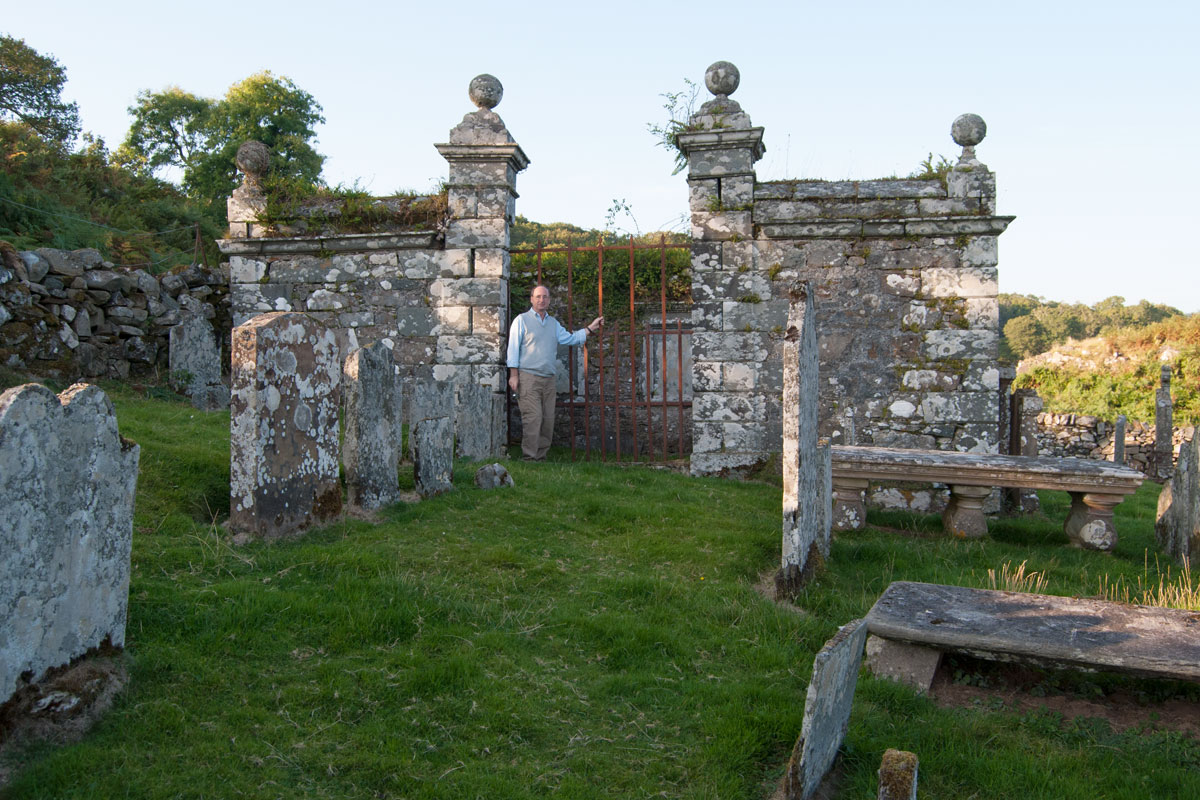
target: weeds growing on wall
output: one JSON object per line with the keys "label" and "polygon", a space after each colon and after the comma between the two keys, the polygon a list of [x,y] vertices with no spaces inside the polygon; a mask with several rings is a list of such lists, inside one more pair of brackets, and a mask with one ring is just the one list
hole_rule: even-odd
{"label": "weeds growing on wall", "polygon": [[332,187],[320,186],[296,177],[271,175],[265,179],[263,189],[267,202],[265,211],[258,220],[267,227],[269,235],[285,236],[316,232],[347,233],[365,233],[394,230],[415,231],[444,231],[446,225],[448,192],[444,186],[431,194],[402,192],[386,197],[375,197],[357,185]]}

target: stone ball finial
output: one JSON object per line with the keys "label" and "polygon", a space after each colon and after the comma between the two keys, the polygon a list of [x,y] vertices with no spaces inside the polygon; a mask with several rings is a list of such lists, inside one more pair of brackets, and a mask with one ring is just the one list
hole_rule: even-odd
{"label": "stone ball finial", "polygon": [[717,61],[708,67],[705,74],[705,84],[709,91],[715,95],[726,96],[733,94],[740,84],[740,72],[734,64],[726,61]]}
{"label": "stone ball finial", "polygon": [[471,100],[478,108],[491,110],[500,102],[503,96],[503,88],[501,82],[495,77],[489,74],[481,74],[472,79],[469,85],[469,96]]}
{"label": "stone ball finial", "polygon": [[243,143],[239,148],[236,155],[236,164],[246,177],[246,182],[252,185],[258,185],[266,173],[269,167],[270,149],[262,142],[250,140]]}
{"label": "stone ball finial", "polygon": [[953,140],[962,147],[973,147],[982,142],[986,135],[987,127],[983,118],[976,114],[969,113],[958,116],[952,124],[951,133]]}

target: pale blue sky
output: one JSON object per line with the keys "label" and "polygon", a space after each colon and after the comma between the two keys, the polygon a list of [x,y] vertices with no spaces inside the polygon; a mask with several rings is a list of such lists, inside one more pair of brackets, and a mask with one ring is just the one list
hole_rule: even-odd
{"label": "pale blue sky", "polygon": [[518,179],[518,211],[532,219],[601,227],[614,198],[628,200],[643,230],[673,224],[686,209],[686,183],[646,130],[647,122],[664,120],[661,92],[683,89],[685,77],[702,84],[704,69],[715,60],[732,60],[743,76],[735,98],[765,131],[766,157],[757,165],[759,178],[867,178],[910,173],[928,153],[957,156],[948,128],[958,113],[978,112],[990,128],[977,153],[998,175],[999,212],[1019,217],[1000,239],[1000,290],[1090,303],[1114,294],[1200,311],[1200,265],[1193,198],[1200,176],[1196,131],[1200,129],[1200,6],[1194,2],[849,2],[612,2],[582,5],[557,2],[212,2],[191,6],[129,0],[57,2],[7,4],[0,29],[57,58],[69,71],[65,96],[79,103],[84,127],[115,147],[128,129],[127,109],[139,90],[178,85],[197,94],[218,97],[233,83],[263,68],[289,77],[321,102],[327,122],[318,132],[330,184],[360,182],[376,193],[428,188],[446,175],[446,164],[432,147],[471,109],[466,84],[481,71],[496,75],[506,88],[498,111],[533,163]]}

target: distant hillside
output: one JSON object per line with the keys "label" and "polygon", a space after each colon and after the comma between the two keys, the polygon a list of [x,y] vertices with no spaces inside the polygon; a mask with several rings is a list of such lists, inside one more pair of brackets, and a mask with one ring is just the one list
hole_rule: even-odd
{"label": "distant hillside", "polygon": [[1133,305],[1125,305],[1124,297],[1112,296],[1090,306],[1052,301],[1036,296],[1001,292],[999,296],[999,322],[1003,336],[1001,347],[1003,360],[1014,361],[1044,352],[1071,339],[1080,340],[1109,335],[1122,328],[1141,327],[1182,315],[1179,310],[1169,306],[1142,301]]}
{"label": "distant hillside", "polygon": [[1130,419],[1153,421],[1155,413],[1154,400],[1162,364],[1171,366],[1175,424],[1197,424],[1200,420],[1200,314],[1174,316],[1150,325],[1117,329],[1106,335],[1080,340],[1072,340],[1019,362],[1015,387],[1036,388],[1050,411],[1084,413],[1109,419],[1123,413]]}

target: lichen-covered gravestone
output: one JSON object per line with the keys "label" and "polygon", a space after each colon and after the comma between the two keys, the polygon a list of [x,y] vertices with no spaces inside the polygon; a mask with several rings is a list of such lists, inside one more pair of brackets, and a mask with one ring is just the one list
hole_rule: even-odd
{"label": "lichen-covered gravestone", "polygon": [[806,698],[801,731],[784,776],[783,793],[786,800],[807,800],[817,791],[824,777],[832,766],[846,734],[867,632],[865,620],[860,619],[843,626],[833,638],[829,640],[815,658]]}
{"label": "lichen-covered gravestone", "polygon": [[1182,444],[1174,474],[1169,482],[1165,484],[1159,496],[1155,529],[1159,546],[1166,553],[1181,562],[1185,560],[1192,563],[1200,554],[1200,437],[1196,437]]}
{"label": "lichen-covered gravestone", "polygon": [[221,381],[221,355],[210,323],[199,315],[185,314],[181,322],[169,330],[169,359],[171,382],[175,388],[189,396],[194,407],[201,410],[217,410],[227,408],[229,404],[229,391]]}
{"label": "lichen-covered gravestone", "polygon": [[365,509],[377,509],[396,501],[398,496],[397,471],[401,444],[395,435],[398,428],[397,419],[401,414],[401,396],[397,386],[391,347],[381,341],[355,351],[346,359],[343,369],[346,417],[342,451],[349,505]]}
{"label": "lichen-covered gravestone", "polygon": [[818,349],[811,287],[803,282],[791,292],[787,327],[783,349],[783,523],[781,568],[776,576],[776,594],[780,597],[794,596],[808,578],[829,557],[832,519],[831,498],[831,458],[828,444],[818,442]]}
{"label": "lichen-covered gravestone", "polygon": [[277,539],[339,515],[342,506],[339,480],[338,429],[341,366],[335,333],[302,314],[278,312],[259,315],[232,332],[231,473],[230,529],[237,535]]}
{"label": "lichen-covered gravestone", "polygon": [[503,407],[504,397],[492,391],[490,387],[475,383],[461,384],[457,391],[456,422],[455,426],[456,450],[459,457],[475,460],[481,460],[501,455],[502,445],[496,420],[503,419]]}
{"label": "lichen-covered gravestone", "polygon": [[[455,388],[453,383],[435,380],[429,370],[421,370],[414,375],[406,390],[405,409],[409,426],[409,445],[410,457],[416,460],[416,439],[414,433],[417,424],[422,420],[444,417],[454,418]],[[453,434],[453,425],[451,425],[451,437]]]}
{"label": "lichen-covered gravestone", "polygon": [[120,437],[112,405],[101,389],[80,383],[57,396],[43,386],[30,384],[0,393],[0,559],[0,704],[9,699],[27,672],[35,682],[50,668],[64,665],[104,642],[123,647],[127,612],[133,506],[139,459],[139,446]]}
{"label": "lichen-covered gravestone", "polygon": [[413,436],[414,450],[414,473],[416,489],[423,498],[452,490],[453,427],[450,418],[444,416],[424,419],[416,422]]}

